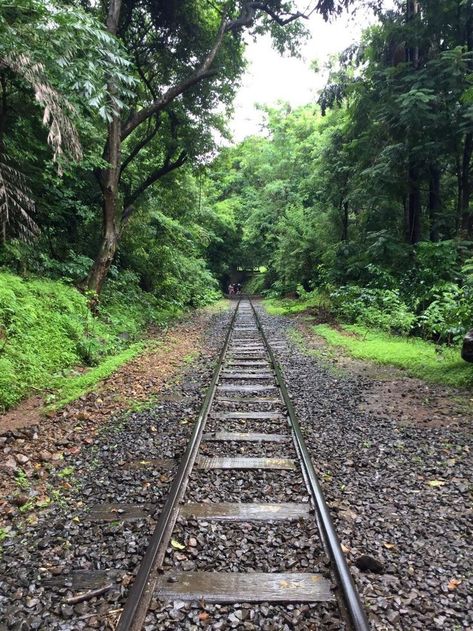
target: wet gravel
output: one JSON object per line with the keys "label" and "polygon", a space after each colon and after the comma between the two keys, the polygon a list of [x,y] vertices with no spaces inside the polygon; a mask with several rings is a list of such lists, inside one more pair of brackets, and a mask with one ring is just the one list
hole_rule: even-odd
{"label": "wet gravel", "polygon": [[217,502],[304,502],[309,501],[306,488],[300,470],[286,471],[260,470],[212,470],[208,471],[194,470],[191,475],[185,499],[193,502],[208,499]]}
{"label": "wet gravel", "polygon": [[[359,409],[371,385],[368,379],[361,377],[342,377],[321,366],[314,357],[306,354],[288,341],[288,350],[277,350],[301,424],[341,539],[347,550],[348,561],[367,608],[373,628],[381,630],[443,630],[456,631],[473,628],[473,597],[471,569],[473,562],[471,542],[472,520],[470,491],[472,479],[471,432],[447,428],[430,429],[400,426],[395,420],[384,419]],[[291,320],[261,314],[270,339],[285,337],[291,327]],[[382,563],[382,572],[360,571],[354,564],[361,555],[369,555]]]}
{"label": "wet gravel", "polygon": [[[221,431],[238,432],[251,432],[260,433],[264,432],[269,433],[287,433],[288,429],[288,423],[284,420],[266,420],[262,421],[257,419],[229,419],[211,418],[207,420],[206,431],[211,432]],[[239,409],[243,409],[240,405]]]}
{"label": "wet gravel", "polygon": [[235,523],[179,520],[173,533],[173,537],[186,546],[182,551],[169,548],[164,563],[165,570],[171,568],[189,571],[211,571],[234,572],[256,571],[261,572],[319,572],[330,578],[327,568],[327,559],[322,549],[315,521],[309,519],[289,522],[251,522]]}
{"label": "wet gravel", "polygon": [[[263,442],[210,441],[202,443],[199,450],[199,454],[210,457],[220,456],[237,457],[276,457],[297,459],[297,455],[291,439],[283,443]],[[283,433],[288,436],[287,430]]]}
{"label": "wet gravel", "polygon": [[292,631],[296,629],[300,631],[343,631],[347,628],[339,619],[337,608],[334,603],[299,604],[282,606],[268,603],[262,603],[258,605],[243,603],[238,603],[234,605],[202,604],[191,603],[179,600],[164,604],[154,599],[144,627],[145,631],[152,631],[170,629],[182,629],[186,630],[205,629],[211,631],[234,629],[238,631]]}
{"label": "wet gravel", "polygon": [[[358,409],[371,383],[366,379],[335,376],[289,341],[290,320],[262,315],[268,335],[282,364],[301,424],[357,585],[365,602],[374,630],[457,630],[473,628],[471,585],[471,515],[468,511],[471,482],[471,435],[461,430],[407,428]],[[212,372],[211,356],[201,358],[153,409],[112,420],[106,429],[77,456],[67,456],[49,492],[55,502],[29,518],[30,522],[4,542],[0,568],[0,631],[37,629],[71,631],[86,629],[113,629],[138,564],[185,446]],[[182,551],[170,547],[165,562],[174,568],[235,571],[327,571],[314,524],[303,526],[304,522],[226,523],[188,520],[178,522],[173,536],[186,545]],[[335,603],[282,605],[260,604],[210,605],[206,603],[160,602],[154,599],[144,627],[149,631],[173,629],[307,630],[340,631],[345,628]],[[184,501],[309,502],[299,471],[211,471],[193,472]],[[293,444],[239,444],[205,443],[200,455],[293,456]],[[149,516],[135,521],[92,521],[89,514],[93,505],[115,501],[142,506]],[[210,418],[206,430],[287,433],[287,422]],[[82,603],[69,604],[66,599],[88,589],[76,582],[90,571],[103,572],[111,587],[104,595]],[[215,402],[214,411],[278,409],[273,403],[253,405],[249,399],[262,394],[243,397],[247,402]],[[229,314],[216,316],[207,337],[214,356],[222,341]],[[380,562],[377,572],[356,567],[362,554]]]}

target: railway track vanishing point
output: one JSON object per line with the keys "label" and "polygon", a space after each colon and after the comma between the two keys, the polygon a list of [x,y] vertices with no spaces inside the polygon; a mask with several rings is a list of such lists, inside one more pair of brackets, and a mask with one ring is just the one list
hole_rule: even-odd
{"label": "railway track vanishing point", "polygon": [[[186,450],[126,601],[116,631],[137,631],[142,628],[152,598],[210,603],[322,603],[338,600],[343,620],[355,631],[368,631],[369,625],[351,576],[297,419],[283,376],[261,324],[257,311],[249,298],[242,298],[236,305],[213,376]],[[290,571],[266,573],[253,571],[236,572],[175,570],[166,555],[177,521],[202,522],[205,526],[220,522],[299,523],[315,519],[320,539],[318,543],[330,561],[330,572]],[[284,502],[254,501],[261,498],[261,489],[255,488],[252,501],[216,502],[205,499],[205,490],[213,482],[205,478],[222,470],[233,471],[254,470],[281,475],[297,475],[304,480],[308,495],[300,501]],[[195,471],[202,501],[189,501],[185,492]],[[266,451],[272,455],[241,457],[233,451],[237,445],[244,445],[260,454]],[[296,458],[286,458],[290,450],[295,451]]]}

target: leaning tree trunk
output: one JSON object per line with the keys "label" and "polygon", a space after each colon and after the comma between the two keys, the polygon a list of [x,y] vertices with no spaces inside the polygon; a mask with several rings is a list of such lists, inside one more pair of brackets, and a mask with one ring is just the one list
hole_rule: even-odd
{"label": "leaning tree trunk", "polygon": [[431,165],[430,170],[429,193],[429,209],[430,231],[430,239],[432,242],[436,242],[440,240],[439,229],[439,222],[441,206],[440,177],[441,178],[440,170],[437,165]]}
{"label": "leaning tree trunk", "polygon": [[121,123],[119,117],[115,116],[109,126],[108,143],[107,147],[109,167],[102,170],[100,178],[103,200],[103,230],[102,239],[99,250],[88,276],[86,284],[87,290],[100,294],[105,280],[112,264],[117,250],[120,233],[119,225],[117,225],[119,213],[119,197],[118,193],[121,157],[120,147],[121,143],[120,135],[121,131]]}
{"label": "leaning tree trunk", "polygon": [[411,162],[408,171],[408,186],[407,209],[407,217],[406,236],[409,244],[414,245],[420,241],[421,235],[421,195],[419,181],[419,171],[413,160]]}
{"label": "leaning tree trunk", "polygon": [[349,202],[346,200],[341,203],[341,222],[342,226],[341,235],[341,241],[348,242],[348,237],[349,215]]}
{"label": "leaning tree trunk", "polygon": [[471,186],[470,177],[471,162],[473,154],[473,135],[469,132],[465,138],[461,171],[461,190],[460,205],[461,233],[464,238],[471,239],[473,235],[473,217],[470,211]]}
{"label": "leaning tree trunk", "polygon": [[[100,182],[102,194],[103,221],[102,238],[97,256],[88,275],[85,285],[87,290],[100,294],[105,280],[112,264],[117,250],[120,235],[119,216],[119,186],[121,163],[121,121],[119,113],[113,115],[112,121],[109,123],[106,147],[104,152],[104,156],[109,166],[100,172]],[[107,18],[107,30],[114,35],[117,33],[121,8],[121,0],[110,0]],[[111,82],[108,88],[111,93],[115,93],[115,87]]]}

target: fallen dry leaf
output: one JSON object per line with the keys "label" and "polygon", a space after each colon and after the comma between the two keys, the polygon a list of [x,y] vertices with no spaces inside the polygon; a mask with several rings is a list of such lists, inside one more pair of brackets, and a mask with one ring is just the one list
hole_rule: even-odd
{"label": "fallen dry leaf", "polygon": [[453,578],[453,579],[450,580],[447,587],[451,591],[455,590],[462,582],[461,580]]}
{"label": "fallen dry leaf", "polygon": [[208,620],[210,616],[209,615],[207,612],[200,612],[198,616],[198,617],[200,621],[204,621]]}
{"label": "fallen dry leaf", "polygon": [[396,547],[396,544],[392,543],[384,542],[383,544],[385,548],[390,549],[392,549]]}
{"label": "fallen dry leaf", "polygon": [[350,552],[350,550],[347,546],[342,543],[341,546],[342,551],[346,554]]}
{"label": "fallen dry leaf", "polygon": [[440,487],[445,485],[446,483],[445,481],[441,480],[430,480],[432,481],[428,481],[427,484],[432,487]]}

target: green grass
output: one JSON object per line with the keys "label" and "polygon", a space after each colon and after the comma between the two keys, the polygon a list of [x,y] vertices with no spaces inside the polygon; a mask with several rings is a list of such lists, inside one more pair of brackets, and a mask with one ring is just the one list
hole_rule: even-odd
{"label": "green grass", "polygon": [[[133,285],[122,286],[113,280],[109,282],[103,294],[98,316],[94,316],[89,310],[87,298],[75,288],[60,281],[30,277],[24,278],[8,272],[0,272],[0,413],[14,406],[26,397],[36,392],[59,388],[54,397],[60,406],[91,390],[99,380],[108,376],[115,370],[142,350],[148,324],[165,325],[182,313],[185,309],[159,303],[157,298]],[[71,376],[76,366],[94,367],[82,376]],[[207,308],[216,311],[228,307],[228,301],[218,301]]]}
{"label": "green grass", "polygon": [[314,325],[314,331],[332,345],[347,350],[351,356],[360,359],[369,360],[386,365],[392,365],[405,370],[408,375],[423,379],[427,381],[457,387],[469,387],[473,385],[473,365],[464,362],[460,357],[460,352],[458,348],[439,347],[433,343],[416,338],[405,338],[358,325],[346,325],[342,327],[345,333],[325,325]]}
{"label": "green grass", "polygon": [[287,315],[300,313],[310,309],[321,307],[321,298],[313,292],[313,293],[307,295],[307,297],[295,299],[289,298],[286,299],[282,298],[272,298],[263,300],[264,307],[270,315]]}
{"label": "green grass", "polygon": [[[87,382],[95,383],[97,374],[108,375],[111,369],[135,354],[140,347],[134,346],[142,337],[149,321],[161,321],[164,315],[148,297],[137,295],[132,299],[126,299],[118,291],[104,300],[98,317],[93,316],[88,307],[87,298],[74,288],[59,281],[31,278],[25,279],[10,273],[0,272],[0,412],[12,407],[28,395],[54,386],[58,383],[67,390],[67,384],[76,383],[78,389]],[[70,375],[72,368],[78,366],[98,366],[98,372],[94,369],[82,377],[64,381]]]}
{"label": "green grass", "polygon": [[52,410],[56,410],[64,406],[78,398],[94,390],[98,383],[108,377],[124,364],[132,359],[142,352],[148,346],[143,342],[139,342],[132,345],[123,351],[115,355],[108,358],[98,366],[91,369],[82,375],[78,376],[65,377],[56,381],[55,386],[55,393],[53,396],[48,409]]}

